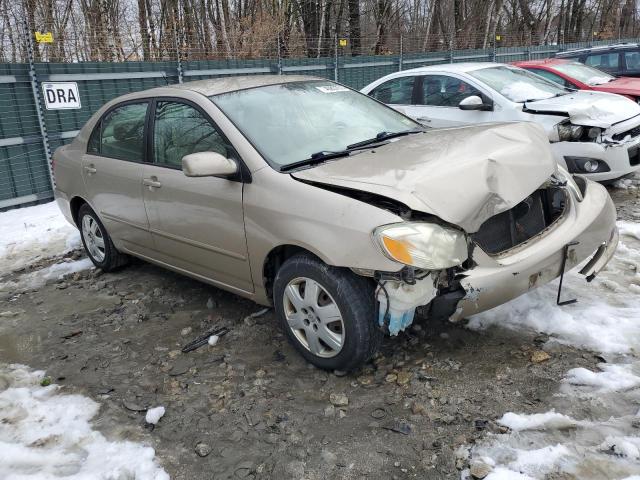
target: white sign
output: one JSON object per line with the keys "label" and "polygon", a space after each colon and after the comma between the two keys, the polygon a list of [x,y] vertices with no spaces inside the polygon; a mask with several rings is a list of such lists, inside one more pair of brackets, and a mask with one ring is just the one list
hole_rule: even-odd
{"label": "white sign", "polygon": [[46,110],[71,109],[80,109],[81,105],[77,82],[46,82],[42,84]]}

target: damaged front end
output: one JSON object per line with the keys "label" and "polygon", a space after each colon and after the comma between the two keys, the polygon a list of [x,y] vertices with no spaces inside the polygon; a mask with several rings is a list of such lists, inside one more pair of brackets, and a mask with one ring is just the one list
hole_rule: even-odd
{"label": "damaged front end", "polygon": [[396,273],[374,272],[374,277],[377,283],[376,298],[379,304],[378,322],[390,335],[396,335],[413,323],[416,310],[429,319],[447,319],[455,321],[496,306],[549,282],[587,258],[592,257],[581,271],[590,280],[604,267],[615,251],[617,240],[615,221],[615,209],[606,191],[602,186],[578,178],[578,183],[565,171],[560,170],[531,194],[513,207],[485,220],[475,232],[468,234],[460,233],[466,239],[467,257],[455,256],[450,245],[439,253],[448,252],[450,264],[440,263],[437,268],[417,268],[409,265]]}

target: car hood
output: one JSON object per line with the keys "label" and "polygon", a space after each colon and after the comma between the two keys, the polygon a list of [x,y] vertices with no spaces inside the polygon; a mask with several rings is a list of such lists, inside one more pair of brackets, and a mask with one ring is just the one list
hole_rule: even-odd
{"label": "car hood", "polygon": [[435,130],[403,137],[386,145],[290,174],[295,178],[303,181],[369,192],[397,200],[414,210],[432,214],[471,233],[476,232],[485,220],[518,204],[544,183],[557,168],[550,149],[547,135],[540,126],[533,123],[504,123]]}
{"label": "car hood", "polygon": [[591,126],[606,128],[640,114],[640,106],[626,97],[602,92],[590,91],[579,91],[552,98],[525,103],[525,110],[531,113],[562,114],[568,116],[571,122],[576,125]]}
{"label": "car hood", "polygon": [[630,95],[636,97],[640,96],[640,79],[631,77],[621,77],[603,84],[591,86],[593,89],[598,91],[626,95]]}

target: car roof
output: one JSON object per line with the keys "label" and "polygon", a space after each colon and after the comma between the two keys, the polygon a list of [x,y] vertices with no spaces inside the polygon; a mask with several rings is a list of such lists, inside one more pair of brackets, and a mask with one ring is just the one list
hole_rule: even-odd
{"label": "car roof", "polygon": [[251,88],[295,82],[303,81],[326,80],[317,77],[300,75],[249,75],[245,76],[234,76],[194,81],[167,86],[169,88],[194,91],[203,95],[208,96],[231,92]]}
{"label": "car roof", "polygon": [[567,63],[571,63],[571,59],[549,58],[545,59],[532,60],[522,61],[518,61],[512,62],[512,66],[513,65],[524,68],[534,66],[550,66]]}
{"label": "car roof", "polygon": [[614,51],[618,50],[633,49],[640,48],[640,44],[636,43],[620,43],[618,44],[597,46],[574,49],[563,52],[556,53],[556,57],[570,56],[575,54],[597,52]]}
{"label": "car roof", "polygon": [[419,67],[402,71],[402,73],[412,72],[413,73],[425,73],[435,71],[443,71],[455,73],[465,73],[486,68],[501,66],[510,66],[505,64],[492,62],[464,62],[460,63],[452,63],[432,65]]}

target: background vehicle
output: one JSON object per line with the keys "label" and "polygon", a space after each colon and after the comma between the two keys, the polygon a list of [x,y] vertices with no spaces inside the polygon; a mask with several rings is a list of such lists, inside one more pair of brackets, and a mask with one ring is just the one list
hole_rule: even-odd
{"label": "background vehicle", "polygon": [[599,46],[556,53],[555,58],[573,59],[606,72],[612,75],[638,77],[640,76],[640,44],[634,43],[624,43],[620,44]]}
{"label": "background vehicle", "polygon": [[[615,209],[604,187],[558,171],[543,130],[533,124],[517,123],[428,132],[412,120],[362,94],[326,80],[291,76],[254,76],[195,82],[126,95],[105,105],[86,124],[71,144],[56,150],[56,199],[65,217],[79,227],[87,253],[96,266],[108,271],[124,264],[128,253],[268,305],[273,303],[282,327],[293,344],[307,360],[322,368],[348,370],[362,364],[377,350],[384,329],[394,335],[411,324],[416,307],[424,306],[432,318],[460,318],[495,306],[557,277],[566,258],[568,268],[593,255],[581,273],[594,277],[607,262],[616,248]],[[567,252],[564,246],[578,240]]]}
{"label": "background vehicle", "polygon": [[600,92],[572,91],[518,67],[493,63],[456,63],[417,68],[388,75],[363,88],[362,92],[392,106],[424,124],[435,128],[504,121],[531,121],[542,125],[548,134],[556,160],[570,172],[583,174],[594,180],[601,181],[616,179],[640,168],[640,106],[625,97]]}
{"label": "background vehicle", "polygon": [[568,88],[580,90],[593,90],[623,95],[635,101],[640,103],[640,79],[631,77],[616,77],[595,68],[576,61],[565,59],[546,59],[516,62],[512,62],[515,66],[525,69]]}

